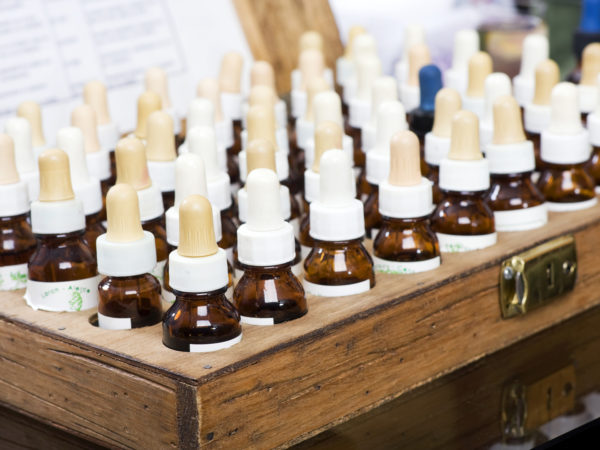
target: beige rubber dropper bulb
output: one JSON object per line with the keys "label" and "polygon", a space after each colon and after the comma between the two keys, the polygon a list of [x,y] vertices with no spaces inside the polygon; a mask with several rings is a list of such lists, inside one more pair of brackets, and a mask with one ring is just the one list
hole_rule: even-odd
{"label": "beige rubber dropper bulb", "polygon": [[32,143],[33,147],[42,147],[46,145],[42,127],[42,122],[41,109],[38,103],[31,101],[24,101],[17,107],[17,116],[27,119],[30,123],[32,136]]}
{"label": "beige rubber dropper bulb", "polygon": [[431,63],[431,57],[429,49],[426,44],[420,43],[421,44],[416,44],[410,47],[408,54],[409,54],[409,76],[406,84],[413,86],[419,86],[419,71],[424,66]]}
{"label": "beige rubber dropper bulb", "polygon": [[549,106],[551,103],[551,95],[553,87],[559,82],[560,76],[560,71],[556,62],[550,59],[541,62],[536,66],[535,73],[535,88],[534,97],[532,103],[538,105]]}
{"label": "beige rubber dropper bulb", "polygon": [[248,99],[248,103],[250,107],[257,105],[260,105],[269,108],[274,108],[276,103],[276,95],[272,88],[268,87],[270,86],[261,85],[251,87]]}
{"label": "beige rubber dropper bulb", "polygon": [[275,120],[273,108],[269,108],[262,105],[256,105],[249,108],[247,116],[247,121],[248,143],[250,143],[256,139],[265,139],[270,141],[277,151]]}
{"label": "beige rubber dropper bulb", "polygon": [[356,37],[362,34],[366,34],[366,30],[363,26],[355,25],[350,28],[348,36],[348,40],[345,47],[344,52],[344,58],[349,60],[353,60],[353,55],[352,48],[354,40]]}
{"label": "beige rubber dropper bulb", "polygon": [[600,43],[595,42],[587,45],[584,49],[582,54],[581,75],[580,85],[596,86],[598,74],[600,73]]}
{"label": "beige rubber dropper bulb", "polygon": [[323,51],[323,39],[321,35],[318,31],[310,30],[305,32],[300,36],[299,43],[299,49],[300,53],[305,50],[312,49]]}
{"label": "beige rubber dropper bulb", "polygon": [[85,84],[83,92],[84,103],[92,107],[96,114],[97,121],[98,125],[105,125],[111,123],[110,113],[108,108],[107,93],[105,85],[101,81],[94,80]]}
{"label": "beige rubber dropper bulb", "polygon": [[450,148],[447,159],[468,161],[475,160],[479,160],[483,158],[479,144],[479,122],[477,117],[472,111],[460,110],[453,118],[452,122],[451,141]]}
{"label": "beige rubber dropper bulb", "polygon": [[134,188],[128,184],[122,183],[112,186],[109,190],[106,197],[107,219],[107,226],[106,239],[111,242],[133,242],[142,239],[144,235],[140,219],[139,205],[138,196]]}
{"label": "beige rubber dropper bulb", "polygon": [[323,54],[320,50],[312,49],[307,49],[302,52],[299,57],[299,68],[301,75],[301,90],[306,90],[308,82],[313,78],[322,76],[325,67]]}
{"label": "beige rubber dropper bulb", "polygon": [[270,63],[266,61],[255,61],[251,69],[250,75],[251,87],[262,85],[268,86],[272,88],[275,93],[276,91],[275,78],[273,69]]}
{"label": "beige rubber dropper bulb", "polygon": [[162,110],[162,102],[160,97],[157,93],[150,91],[146,91],[138,97],[137,108],[137,125],[134,134],[138,139],[146,139],[147,133],[147,119],[152,112]]}
{"label": "beige rubber dropper bulb", "polygon": [[90,105],[84,104],[78,106],[72,111],[71,118],[71,124],[82,131],[84,142],[84,148],[86,153],[94,153],[100,151],[100,144],[97,131],[97,121],[94,109]]}
{"label": "beige rubber dropper bulb", "polygon": [[443,88],[436,93],[435,102],[434,122],[432,130],[433,135],[443,138],[450,138],[452,127],[452,120],[455,114],[461,109],[462,105],[460,94],[455,90],[451,88]]}
{"label": "beige rubber dropper bulb", "polygon": [[329,85],[322,76],[317,76],[310,80],[307,85],[307,95],[306,108],[304,118],[305,121],[310,122],[314,122],[314,109],[313,105],[315,96],[320,92],[324,92],[329,90]]}
{"label": "beige rubber dropper bulb", "polygon": [[196,194],[191,195],[182,202],[179,208],[179,243],[177,251],[179,255],[193,258],[210,256],[218,252],[218,248],[214,233],[212,209],[210,203],[205,197]]}
{"label": "beige rubber dropper bulb", "polygon": [[468,85],[466,95],[473,98],[484,98],[484,90],[485,80],[492,72],[493,67],[491,58],[489,54],[480,50],[470,58],[468,68]]}
{"label": "beige rubber dropper bulb", "polygon": [[397,132],[393,135],[390,141],[390,165],[389,184],[393,186],[414,186],[421,184],[420,155],[420,145],[418,137],[412,131],[406,130]]}
{"label": "beige rubber dropper bulb", "polygon": [[145,71],[145,90],[153,92],[160,96],[162,108],[167,109],[172,107],[168,91],[168,78],[166,73],[161,67],[151,67]]}
{"label": "beige rubber dropper bulb", "polygon": [[315,150],[313,164],[311,170],[316,173],[319,173],[320,167],[320,161],[322,156],[326,151],[334,149],[342,149],[343,131],[339,124],[332,121],[324,121],[317,125],[315,132]]}
{"label": "beige rubber dropper bulb", "polygon": [[115,150],[116,166],[116,184],[125,183],[130,185],[137,191],[148,188],[152,185],[147,166],[147,162],[144,144],[138,139],[134,137],[128,137],[122,139],[118,142]]}
{"label": "beige rubber dropper bulb", "polygon": [[264,139],[256,139],[251,142],[247,150],[246,162],[247,168],[247,174],[251,173],[254,169],[261,168],[269,169],[276,172],[275,150],[272,143],[268,140]]}
{"label": "beige rubber dropper bulb", "polygon": [[17,183],[20,179],[16,167],[14,148],[14,141],[8,134],[0,133],[0,185],[8,185]]}
{"label": "beige rubber dropper bulb", "polygon": [[219,84],[218,80],[213,78],[205,78],[198,83],[197,90],[197,96],[201,98],[205,98],[211,101],[213,105],[214,109],[214,114],[215,122],[222,122],[224,118],[222,110],[220,93]]}
{"label": "beige rubber dropper bulb", "polygon": [[493,107],[494,132],[493,137],[493,144],[498,145],[506,145],[524,142],[526,139],[524,132],[520,107],[515,98],[510,95],[505,95],[497,98]]}
{"label": "beige rubber dropper bulb", "polygon": [[55,148],[46,150],[39,156],[38,161],[40,177],[40,186],[39,201],[44,202],[65,201],[74,199],[75,197],[72,187],[70,173],[69,160],[67,155],[64,151]]}
{"label": "beige rubber dropper bulb", "polygon": [[235,94],[240,93],[242,72],[243,68],[243,56],[238,52],[232,51],[227,53],[222,57],[219,78],[219,87],[222,93],[231,93]]}
{"label": "beige rubber dropper bulb", "polygon": [[177,156],[175,148],[173,125],[173,121],[170,115],[163,111],[154,111],[147,119],[148,128],[146,150],[146,156],[148,161],[174,161]]}

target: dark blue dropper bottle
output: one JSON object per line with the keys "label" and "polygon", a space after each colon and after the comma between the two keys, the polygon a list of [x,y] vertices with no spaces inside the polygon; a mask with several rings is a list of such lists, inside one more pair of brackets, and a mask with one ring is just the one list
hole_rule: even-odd
{"label": "dark blue dropper bottle", "polygon": [[420,98],[420,106],[409,112],[408,122],[410,130],[414,132],[419,138],[422,148],[425,135],[433,128],[435,102],[435,97],[437,93],[442,87],[442,77],[440,69],[435,65],[431,64],[422,67],[419,72]]}

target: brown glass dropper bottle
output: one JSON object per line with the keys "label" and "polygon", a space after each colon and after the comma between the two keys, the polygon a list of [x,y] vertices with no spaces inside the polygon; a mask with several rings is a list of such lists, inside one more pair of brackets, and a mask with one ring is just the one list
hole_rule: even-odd
{"label": "brown glass dropper bottle", "polygon": [[175,160],[177,156],[175,148],[175,142],[173,138],[173,121],[170,115],[163,111],[155,111],[148,116],[147,123],[147,130],[146,153],[149,174],[152,181],[161,191],[165,211],[172,206],[174,202],[175,178]]}

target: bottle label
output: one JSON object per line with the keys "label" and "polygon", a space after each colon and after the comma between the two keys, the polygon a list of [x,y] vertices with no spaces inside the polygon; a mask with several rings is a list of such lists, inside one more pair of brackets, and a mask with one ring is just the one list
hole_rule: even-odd
{"label": "bottle label", "polygon": [[545,204],[541,205],[522,209],[502,211],[494,211],[495,226],[497,231],[519,231],[539,228],[547,223],[547,208]]}
{"label": "bottle label", "polygon": [[260,326],[270,326],[274,325],[274,319],[272,318],[262,318],[243,316],[241,314],[241,323],[244,324]]}
{"label": "bottle label", "polygon": [[166,264],[167,260],[165,258],[165,260],[157,262],[152,271],[151,274],[157,278],[161,285],[162,287],[163,285],[164,273],[164,268]]}
{"label": "bottle label", "polygon": [[436,233],[438,239],[441,252],[451,253],[466,252],[485,248],[494,245],[497,240],[497,235],[495,231],[494,233],[482,235],[453,235],[441,233]]}
{"label": "bottle label", "polygon": [[210,352],[219,350],[227,348],[232,346],[240,342],[242,338],[241,332],[240,335],[232,339],[223,342],[207,344],[189,344],[189,352]]}
{"label": "bottle label", "polygon": [[13,290],[25,288],[27,284],[27,263],[20,264],[0,267],[0,290]]}
{"label": "bottle label", "polygon": [[312,283],[303,278],[303,285],[306,293],[318,296],[329,297],[337,297],[353,295],[367,292],[370,288],[370,280],[366,280],[356,283],[344,285],[323,285]]}
{"label": "bottle label", "polygon": [[112,330],[126,330],[132,328],[131,318],[117,318],[106,316],[98,312],[98,324],[100,328]]}
{"label": "bottle label", "polygon": [[558,212],[565,212],[586,209],[596,205],[597,201],[597,198],[593,198],[588,200],[575,202],[566,202],[562,203],[554,202],[546,202],[549,211]]}
{"label": "bottle label", "polygon": [[440,265],[441,259],[439,256],[427,260],[421,261],[402,262],[386,260],[373,256],[374,265],[374,269],[376,272],[390,274],[412,274],[436,269]]}
{"label": "bottle label", "polygon": [[98,303],[98,284],[101,279],[100,275],[94,277],[78,280],[59,282],[44,282],[27,280],[27,288],[24,297],[28,305],[35,310],[39,309],[48,311],[63,312],[83,311],[96,307]]}

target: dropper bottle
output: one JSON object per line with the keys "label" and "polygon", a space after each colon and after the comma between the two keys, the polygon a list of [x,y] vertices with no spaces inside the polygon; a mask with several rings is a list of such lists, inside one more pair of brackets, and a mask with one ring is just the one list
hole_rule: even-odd
{"label": "dropper bottle", "polygon": [[427,45],[423,43],[412,46],[409,50],[409,68],[408,77],[404,83],[400,85],[400,98],[406,111],[411,111],[419,106],[420,98],[419,75],[421,68],[431,63],[431,58],[429,49]]}
{"label": "dropper bottle", "polygon": [[439,167],[441,162],[447,155],[449,151],[451,143],[451,134],[452,120],[454,116],[461,108],[461,98],[459,92],[451,88],[442,88],[437,94],[435,98],[435,104],[434,121],[432,131],[425,135],[424,144],[424,160],[428,167],[427,174],[427,178],[433,183],[433,202],[435,206],[442,201],[442,194],[439,188]]}
{"label": "dropper bottle", "polygon": [[573,84],[568,82],[561,82],[552,89],[551,102],[551,121],[548,127],[542,131],[541,140],[541,158],[543,166],[538,182],[538,186],[546,199],[549,211],[569,211],[583,209],[593,206],[597,203],[594,179],[585,171],[585,166],[591,156],[591,150],[588,131],[582,126],[580,118],[577,87]]}
{"label": "dropper bottle", "polygon": [[168,77],[165,71],[159,67],[152,67],[146,70],[144,79],[145,85],[145,90],[158,94],[161,101],[161,105],[160,109],[166,113],[171,117],[173,123],[174,139],[178,139],[178,138],[182,131],[181,120],[171,102],[169,94],[169,88]]}
{"label": "dropper bottle", "polygon": [[248,213],[247,222],[241,225],[238,231],[238,260],[244,272],[234,290],[234,303],[240,314],[242,323],[254,325],[271,325],[296,319],[307,313],[307,303],[301,283],[292,272],[291,268],[296,257],[293,227],[283,219],[280,204],[280,188],[278,178],[275,172],[270,169],[258,168],[249,173],[245,189],[248,196]]}
{"label": "dropper bottle", "polygon": [[322,92],[328,91],[330,88],[329,86],[323,77],[315,77],[308,82],[307,87],[307,96],[306,107],[304,115],[298,118],[295,125],[296,131],[296,147],[302,150],[306,150],[307,144],[314,137],[315,123],[314,117],[315,115],[315,109],[314,100],[317,95]]}
{"label": "dropper bottle", "polygon": [[491,178],[491,187],[487,196],[487,201],[494,211],[495,225],[497,231],[517,231],[538,228],[547,223],[547,210],[543,196],[531,179],[531,174],[535,167],[535,161],[532,142],[526,140],[522,124],[520,107],[515,99],[508,94],[497,98],[493,106],[494,128],[494,135],[493,140],[486,148],[486,157],[489,163]]}
{"label": "dropper bottle", "polygon": [[[275,83],[274,69],[268,61],[255,61],[251,67],[250,78],[250,83],[251,89],[257,86],[265,86],[270,88],[275,97],[275,106],[274,106],[276,122],[277,127],[282,128],[287,127],[288,121],[286,104],[283,100],[277,97],[277,89]],[[243,121],[246,117],[249,106],[247,102],[243,107]],[[244,122],[244,127],[247,127]]]}
{"label": "dropper bottle", "polygon": [[24,101],[17,107],[17,116],[24,118],[29,122],[30,126],[33,150],[34,155],[36,160],[43,151],[48,147],[44,136],[42,122],[42,117],[40,105],[38,103],[31,101]]}
{"label": "dropper bottle", "polygon": [[334,84],[333,73],[330,68],[325,67],[325,63],[323,59],[322,70],[320,71],[312,71],[312,67],[308,73],[302,71],[302,55],[305,50],[316,50],[323,54],[323,36],[317,31],[313,30],[309,30],[301,34],[299,41],[298,58],[298,67],[291,72],[291,89],[293,90],[302,89],[302,85],[306,86],[314,74],[325,79],[330,87],[333,88]]}
{"label": "dropper bottle", "polygon": [[223,112],[221,102],[221,94],[218,80],[213,78],[205,78],[198,83],[197,90],[197,96],[201,98],[206,98],[211,102],[214,108],[214,116],[215,130],[217,141],[228,153],[234,144],[233,125],[231,121]]}
{"label": "dropper bottle", "polygon": [[100,328],[115,330],[123,330],[153,325],[160,322],[162,318],[161,289],[159,281],[149,273],[156,265],[156,255],[154,237],[151,233],[142,229],[140,221],[137,192],[129,184],[119,184],[112,187],[107,195],[107,232],[98,237],[97,244],[99,272],[106,276],[98,284],[98,324]]}
{"label": "dropper bottle", "polygon": [[82,201],[85,216],[86,228],[84,237],[95,257],[96,255],[96,238],[105,232],[102,222],[103,199],[100,181],[94,177],[90,177],[87,166],[83,139],[83,135],[80,129],[76,127],[66,127],[59,130],[57,134],[57,146],[67,154],[69,161],[71,180],[75,197]]}
{"label": "dropper bottle", "polygon": [[304,262],[304,288],[307,293],[320,296],[335,297],[363,293],[375,286],[375,279],[372,259],[362,243],[365,232],[363,214],[363,203],[355,198],[355,185],[350,162],[343,150],[327,150],[320,159],[320,184],[319,199],[310,204],[310,234],[314,241],[314,246]]}
{"label": "dropper bottle", "polygon": [[[282,151],[287,157],[290,151],[290,147],[287,130],[287,125],[281,126],[276,118],[275,106],[277,103],[277,97],[274,90],[270,87],[265,85],[258,85],[251,88],[247,103],[248,107],[246,110],[246,119],[248,116],[249,109],[253,106],[262,106],[269,109],[269,111],[273,111],[272,118],[272,125],[275,131],[276,142],[278,149]],[[248,142],[249,125],[247,120],[246,122],[246,130],[242,131],[241,137],[242,139],[242,148],[245,149]]]}
{"label": "dropper bottle", "polygon": [[[590,159],[586,164],[585,168],[588,173],[594,180],[596,184],[596,193],[600,192],[599,184],[600,186],[600,96],[598,97],[595,111],[587,115],[587,128],[589,133],[590,143],[592,146],[592,155]],[[600,92],[600,75],[597,81],[599,87],[598,92]]]}
{"label": "dropper bottle", "polygon": [[13,139],[16,165],[19,176],[28,186],[28,191],[29,201],[34,201],[38,199],[40,187],[39,174],[37,163],[33,153],[31,131],[31,126],[27,119],[20,117],[12,117],[7,120],[5,124],[5,132]]}
{"label": "dropper bottle", "polygon": [[295,85],[292,85],[291,96],[291,116],[294,121],[303,116],[306,112],[307,98],[307,87],[311,80],[315,78],[324,77],[325,67],[324,57],[322,51],[317,49],[311,48],[302,51],[299,56],[299,66],[300,76]]}
{"label": "dropper bottle", "polygon": [[425,30],[420,24],[409,24],[405,26],[403,34],[402,50],[402,54],[401,58],[396,65],[394,70],[395,76],[399,86],[404,85],[410,76],[410,51],[413,46],[425,44]]}
{"label": "dropper bottle", "polygon": [[396,79],[390,76],[380,76],[372,83],[371,106],[370,119],[363,127],[361,132],[362,144],[365,153],[367,153],[375,146],[376,140],[376,132],[377,112],[380,105],[386,101],[394,101],[398,100],[398,89]]}
{"label": "dropper bottle", "polygon": [[315,131],[315,156],[312,166],[304,171],[304,199],[303,208],[304,214],[300,223],[299,240],[301,247],[301,256],[303,261],[312,248],[314,243],[313,239],[310,235],[310,204],[319,199],[320,180],[319,169],[321,156],[328,150],[337,149],[341,149],[342,143],[342,129],[339,124],[331,121],[323,121],[317,127]]}
{"label": "dropper bottle", "polygon": [[480,50],[479,36],[476,30],[472,29],[464,29],[458,31],[454,36],[452,60],[452,64],[450,68],[446,70],[445,77],[446,87],[453,89],[459,93],[463,97],[466,93],[468,85],[468,69],[470,58]]}
{"label": "dropper bottle", "polygon": [[558,66],[553,60],[547,59],[537,65],[535,71],[535,90],[533,100],[524,106],[524,127],[527,139],[533,142],[536,161],[536,169],[540,170],[542,166],[542,162],[540,158],[540,146],[541,132],[550,125],[551,117],[551,93],[554,86],[558,84],[560,75]]}
{"label": "dropper bottle", "polygon": [[155,238],[155,242],[157,263],[151,273],[162,283],[164,266],[168,257],[163,200],[159,189],[152,182],[149,174],[144,146],[141,140],[134,137],[129,137],[119,140],[116,150],[117,176],[117,184],[124,183],[131,185],[137,192],[140,211],[140,217],[143,229],[152,233]]}
{"label": "dropper bottle", "polygon": [[138,97],[137,106],[137,122],[135,131],[130,136],[141,140],[145,145],[147,137],[147,119],[154,111],[158,111],[162,109],[162,101],[160,95],[152,91],[145,91]]}
{"label": "dropper bottle", "polygon": [[495,244],[497,237],[495,229],[493,212],[485,200],[485,195],[490,186],[490,179],[488,161],[481,155],[479,137],[479,125],[477,117],[473,112],[463,110],[455,114],[452,123],[450,153],[440,162],[439,186],[444,197],[432,214],[432,228],[436,232],[441,252],[463,252],[481,249]]}
{"label": "dropper bottle", "polygon": [[390,175],[379,184],[379,212],[383,218],[381,228],[373,241],[374,265],[376,272],[395,274],[408,274],[431,270],[440,266],[440,254],[439,245],[435,234],[431,229],[429,217],[432,207],[432,186],[430,181],[421,175],[419,141],[416,135],[410,131],[400,131],[393,135],[390,144]]}
{"label": "dropper bottle", "polygon": [[39,156],[40,188],[39,200],[31,203],[31,219],[32,229],[37,241],[37,247],[29,260],[27,287],[24,297],[31,308],[52,311],[81,311],[96,307],[98,302],[98,293],[97,288],[99,280],[96,260],[85,240],[85,217],[81,200],[75,197],[71,184],[68,156],[60,149],[48,149]]}
{"label": "dropper bottle", "polygon": [[493,111],[496,99],[502,96],[511,95],[512,91],[511,81],[507,74],[496,72],[486,77],[484,84],[484,112],[480,122],[480,143],[482,151],[485,152],[488,144],[492,142],[494,134],[494,123],[495,123]]}
{"label": "dropper bottle", "polygon": [[468,83],[467,90],[463,98],[462,104],[464,109],[475,113],[479,119],[483,118],[485,107],[485,88],[484,88],[486,77],[492,73],[492,60],[489,54],[483,51],[479,51],[473,55],[469,61],[468,70]]}
{"label": "dropper bottle", "polygon": [[535,70],[539,63],[548,59],[549,55],[549,44],[548,39],[545,35],[537,33],[533,33],[526,36],[523,43],[520,72],[513,80],[514,88],[514,95],[519,105],[523,108],[533,100],[535,91]]}
{"label": "dropper bottle", "polygon": [[408,128],[406,121],[406,113],[401,103],[396,101],[382,103],[378,110],[377,129],[377,139],[376,146],[368,152],[367,156],[366,173],[366,179],[370,186],[370,193],[364,204],[364,211],[366,234],[367,238],[374,238],[376,235],[381,225],[382,218],[379,212],[379,196],[378,187],[381,182],[388,178],[390,166],[390,142],[393,136],[398,132]]}
{"label": "dropper bottle", "polygon": [[27,183],[20,181],[16,166],[13,139],[8,135],[0,132],[0,268],[0,290],[11,290],[25,288],[27,279],[27,263],[36,248],[36,241],[27,219],[30,209],[29,204]]}
{"label": "dropper bottle", "polygon": [[[435,97],[437,93],[442,87],[441,71],[436,65],[430,64],[424,66],[420,69],[418,74],[420,90],[420,103],[414,110],[407,110],[409,129],[417,135],[421,144],[421,151],[423,148],[425,135],[431,131],[433,127],[434,117]],[[422,171],[426,173],[426,167]]]}
{"label": "dropper bottle", "polygon": [[180,218],[179,247],[169,255],[170,277],[170,284],[176,297],[175,301],[165,314],[163,320],[163,344],[167,347],[175,350],[187,352],[209,352],[227,348],[241,341],[242,333],[239,314],[235,308],[227,299],[225,295],[229,281],[225,251],[217,246],[214,234],[211,205],[207,199],[198,195],[191,195],[181,203],[179,212]]}
{"label": "dropper bottle", "polygon": [[579,105],[583,120],[587,114],[593,111],[596,106],[596,100],[598,96],[597,79],[600,72],[600,43],[597,42],[588,44],[584,49],[582,54],[581,77],[578,87],[579,95]]}
{"label": "dropper bottle", "polygon": [[[344,86],[343,95],[343,106],[347,111],[346,117],[349,121],[349,106],[353,98],[356,98],[359,81],[359,62],[365,58],[378,58],[376,39],[370,34],[366,32],[356,36],[353,42],[352,51],[353,68],[352,75],[347,81]],[[346,132],[350,135],[348,127],[346,127]],[[347,126],[351,125],[348,122]]]}
{"label": "dropper bottle", "polygon": [[343,55],[336,60],[336,81],[339,88],[341,88],[342,93],[348,80],[354,76],[353,47],[354,41],[358,35],[367,33],[363,26],[355,25],[350,28]]}
{"label": "dropper bottle", "polygon": [[146,154],[149,173],[152,181],[161,191],[165,211],[174,204],[175,176],[175,162],[177,155],[175,149],[175,142],[173,138],[173,121],[170,115],[163,111],[155,111],[148,116],[147,123],[148,130],[147,131]]}
{"label": "dropper bottle", "polygon": [[[242,113],[243,96],[241,92],[241,81],[244,62],[243,57],[239,52],[233,51],[225,53],[221,61],[219,76],[219,86],[221,94],[221,101],[224,115],[232,121],[234,145],[228,149],[228,159],[234,158],[241,150]],[[237,159],[233,162],[237,164]],[[240,181],[236,179],[232,182]]]}

